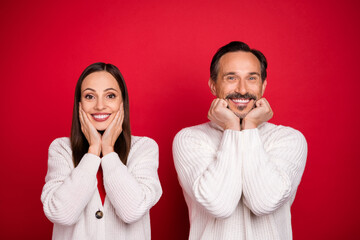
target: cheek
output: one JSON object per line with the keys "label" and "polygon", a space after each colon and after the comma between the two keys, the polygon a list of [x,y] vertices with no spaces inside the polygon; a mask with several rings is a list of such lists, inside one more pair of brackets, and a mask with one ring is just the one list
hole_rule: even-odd
{"label": "cheek", "polygon": [[224,97],[225,97],[230,94],[235,92],[237,90],[234,88],[223,88],[221,92],[221,96]]}
{"label": "cheek", "polygon": [[225,96],[231,92],[231,87],[224,85],[219,85],[218,87],[217,85],[216,92],[216,93],[218,97],[222,97]]}
{"label": "cheek", "polygon": [[117,102],[112,102],[110,105],[111,109],[115,111],[118,111],[122,105],[122,101],[115,101]]}
{"label": "cheek", "polygon": [[262,96],[262,87],[260,86],[251,86],[253,87],[249,88],[249,92],[257,96]]}
{"label": "cheek", "polygon": [[89,112],[92,107],[92,104],[88,102],[84,101],[81,101],[81,105],[84,112],[87,113]]}

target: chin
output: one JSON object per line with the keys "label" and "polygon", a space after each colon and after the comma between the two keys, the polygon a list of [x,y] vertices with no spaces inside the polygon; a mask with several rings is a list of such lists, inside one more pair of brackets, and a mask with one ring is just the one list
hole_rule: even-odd
{"label": "chin", "polygon": [[95,127],[97,131],[105,131],[107,129],[108,125],[109,124],[105,125],[97,125],[93,126]]}
{"label": "chin", "polygon": [[231,108],[229,109],[233,111],[232,112],[239,118],[242,119],[246,117],[246,115],[250,112],[245,110],[247,109],[240,110],[237,108],[233,109]]}
{"label": "chin", "polygon": [[249,112],[234,112],[234,113],[237,117],[241,119],[245,118],[248,113]]}

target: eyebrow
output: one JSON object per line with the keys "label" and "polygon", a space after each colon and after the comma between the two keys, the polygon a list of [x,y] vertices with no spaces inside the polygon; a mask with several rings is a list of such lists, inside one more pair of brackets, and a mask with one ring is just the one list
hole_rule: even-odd
{"label": "eyebrow", "polygon": [[226,73],[222,76],[232,75],[236,75],[236,73],[234,72],[228,72]]}
{"label": "eyebrow", "polygon": [[[118,92],[116,89],[112,88],[108,88],[103,91],[106,92],[112,90]],[[82,91],[83,92],[87,90],[94,92],[97,92],[93,89],[91,88],[87,88]]]}
{"label": "eyebrow", "polygon": [[119,92],[115,89],[113,88],[108,88],[104,90],[104,92],[112,90],[113,91]]}
{"label": "eyebrow", "polygon": [[261,76],[260,73],[256,72],[250,72],[249,75],[258,75],[260,77]]}
{"label": "eyebrow", "polygon": [[[223,77],[230,75],[237,75],[237,73],[233,72],[228,72],[224,74]],[[251,72],[247,74],[250,75],[256,75],[260,77],[261,76],[260,73],[256,72]]]}

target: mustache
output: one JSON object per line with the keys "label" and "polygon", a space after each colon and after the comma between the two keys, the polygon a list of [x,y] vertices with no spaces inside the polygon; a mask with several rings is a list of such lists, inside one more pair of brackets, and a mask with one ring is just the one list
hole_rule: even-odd
{"label": "mustache", "polygon": [[249,93],[244,94],[236,93],[232,93],[228,95],[224,98],[227,99],[240,98],[251,99],[249,100],[253,99],[255,102],[257,99],[258,98],[254,95]]}

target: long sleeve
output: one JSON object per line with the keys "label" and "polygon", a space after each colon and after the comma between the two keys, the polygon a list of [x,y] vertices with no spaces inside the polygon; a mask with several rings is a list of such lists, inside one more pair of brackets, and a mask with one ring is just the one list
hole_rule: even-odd
{"label": "long sleeve", "polygon": [[225,130],[221,136],[210,136],[214,139],[221,138],[219,144],[213,144],[209,139],[210,132],[206,129],[198,130],[194,130],[187,128],[179,132],[176,136],[173,143],[173,153],[175,165],[180,183],[187,194],[194,200],[201,205],[212,215],[217,218],[225,218],[230,216],[237,206],[242,194],[242,180],[241,161],[236,157],[240,155],[240,142],[241,132],[229,130]]}
{"label": "long sleeve", "polygon": [[41,199],[45,214],[50,221],[63,225],[72,225],[76,223],[85,207],[90,200],[96,188],[96,173],[100,164],[100,158],[92,154],[85,154],[79,164],[76,168],[73,167],[72,154],[68,138],[60,138],[53,141],[49,148],[48,167],[48,171],[45,180],[46,182],[42,190]]}
{"label": "long sleeve", "polygon": [[102,165],[104,176],[104,184],[107,195],[117,214],[124,222],[131,223],[140,219],[159,199],[162,193],[161,187],[157,172],[158,166],[158,147],[155,141],[149,138],[144,137],[144,138],[134,140],[128,158],[127,167],[123,164],[116,153],[110,153],[102,158]]}
{"label": "long sleeve", "polygon": [[[258,129],[246,130],[242,131],[241,153],[243,164],[243,188],[244,202],[249,209],[256,215],[262,215],[272,213],[285,203],[293,198],[295,194],[305,167],[307,152],[307,147],[306,140],[300,132],[290,128],[279,126],[273,132],[266,134],[266,139],[261,139]],[[265,146],[263,142],[267,142]]]}

